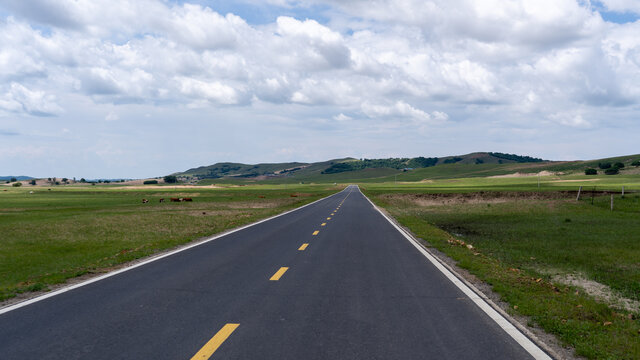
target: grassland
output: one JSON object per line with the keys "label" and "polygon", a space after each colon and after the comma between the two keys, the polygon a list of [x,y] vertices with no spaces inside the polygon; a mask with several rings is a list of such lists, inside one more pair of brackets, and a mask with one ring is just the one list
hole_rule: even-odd
{"label": "grassland", "polygon": [[[531,323],[556,336],[563,344],[573,347],[577,354],[592,359],[640,359],[640,202],[640,175],[637,168],[626,169],[618,176],[586,176],[579,173],[586,162],[553,163],[553,171],[563,171],[566,175],[524,176],[548,169],[549,164],[450,164],[404,172],[392,169],[368,169],[325,176],[310,171],[303,180],[326,185],[301,185],[293,178],[268,179],[257,185],[249,179],[212,179],[201,182],[220,184],[226,188],[216,189],[204,187],[174,189],[170,186],[143,189],[102,186],[72,188],[54,187],[52,192],[39,187],[7,188],[0,195],[0,299],[22,292],[42,289],[75,276],[104,270],[128,261],[280,212],[324,196],[339,188],[334,182],[357,182],[365,193],[430,246],[441,251],[493,289],[509,306],[510,313],[526,316]],[[159,203],[157,199],[178,196],[194,197],[194,203]],[[576,201],[577,189],[582,186],[582,200]],[[614,194],[614,211],[610,211],[610,194]],[[141,204],[141,198],[151,199],[150,204]],[[627,193],[623,199],[620,193],[623,186]]]}
{"label": "grassland", "polygon": [[[54,187],[49,190],[43,187],[0,187],[0,292],[0,301],[25,292],[38,291],[80,275],[107,270],[117,265],[206,236],[258,220],[307,203],[335,192],[339,188],[332,186],[294,186],[263,185],[221,188],[186,188],[154,187],[144,189],[113,186]],[[169,197],[191,197],[193,202],[168,203]],[[150,203],[142,204],[142,198],[148,199]],[[167,202],[160,203],[159,198],[166,198]]]}
{"label": "grassland", "polygon": [[[610,195],[594,192],[593,205],[590,191],[595,187],[597,191],[640,190],[640,177],[636,175],[587,177],[583,176],[542,177],[539,189],[537,177],[449,179],[423,183],[363,183],[361,187],[372,200],[383,207],[401,223],[432,247],[436,248],[456,261],[479,279],[491,285],[493,289],[510,307],[509,312],[529,317],[531,323],[558,337],[561,342],[574,348],[577,354],[592,359],[640,359],[640,231],[640,194],[614,195],[614,211],[610,211]],[[576,201],[576,192],[579,185],[586,191],[580,201]]]}

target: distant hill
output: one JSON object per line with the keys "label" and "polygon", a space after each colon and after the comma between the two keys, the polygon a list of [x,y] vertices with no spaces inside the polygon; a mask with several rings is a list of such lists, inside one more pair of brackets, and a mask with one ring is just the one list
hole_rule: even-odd
{"label": "distant hill", "polygon": [[319,181],[337,181],[351,179],[353,175],[357,178],[366,178],[390,176],[399,170],[406,171],[450,164],[469,164],[473,165],[492,164],[541,163],[545,160],[528,156],[524,156],[495,152],[479,152],[463,155],[441,157],[390,158],[384,159],[359,159],[351,158],[335,159],[322,162],[310,163],[293,162],[287,163],[264,163],[252,165],[248,164],[224,162],[190,169],[186,171],[173,174],[177,176],[198,179],[241,180],[265,181],[274,180]]}
{"label": "distant hill", "polygon": [[0,176],[0,181],[8,181],[12,179],[12,178],[16,178],[18,180],[16,181],[21,181],[34,179],[34,178],[27,176]]}

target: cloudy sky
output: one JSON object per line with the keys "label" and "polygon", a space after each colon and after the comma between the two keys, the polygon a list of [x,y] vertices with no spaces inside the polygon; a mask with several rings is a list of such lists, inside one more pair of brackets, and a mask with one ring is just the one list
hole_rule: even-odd
{"label": "cloudy sky", "polygon": [[99,178],[156,176],[222,161],[250,162],[316,161],[339,157],[442,156],[479,151],[499,151],[555,159],[586,159],[640,153],[640,0],[351,0],[246,0],[242,1],[82,0],[0,0],[0,175],[18,175]]}

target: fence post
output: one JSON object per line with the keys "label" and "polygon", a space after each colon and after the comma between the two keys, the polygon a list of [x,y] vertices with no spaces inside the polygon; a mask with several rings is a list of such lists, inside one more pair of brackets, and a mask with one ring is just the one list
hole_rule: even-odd
{"label": "fence post", "polygon": [[577,196],[576,201],[579,201],[581,193],[582,187],[581,185],[579,188],[579,190]]}
{"label": "fence post", "polygon": [[611,197],[611,211],[613,211],[614,207],[614,196],[612,192]]}
{"label": "fence post", "polygon": [[624,194],[625,194],[624,190],[624,186],[622,186],[622,198],[624,198]]}

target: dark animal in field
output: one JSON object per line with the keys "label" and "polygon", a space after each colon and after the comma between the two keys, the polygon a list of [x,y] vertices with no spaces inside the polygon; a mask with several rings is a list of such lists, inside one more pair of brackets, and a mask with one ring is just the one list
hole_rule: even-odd
{"label": "dark animal in field", "polygon": [[147,203],[150,201],[147,199],[142,199],[142,203]]}
{"label": "dark animal in field", "polygon": [[193,201],[192,198],[183,198],[182,201],[191,202]]}
{"label": "dark animal in field", "polygon": [[161,203],[165,202],[164,201],[164,198],[160,198],[159,201]]}
{"label": "dark animal in field", "polygon": [[170,198],[170,201],[173,202],[179,202],[182,201],[178,198]]}

